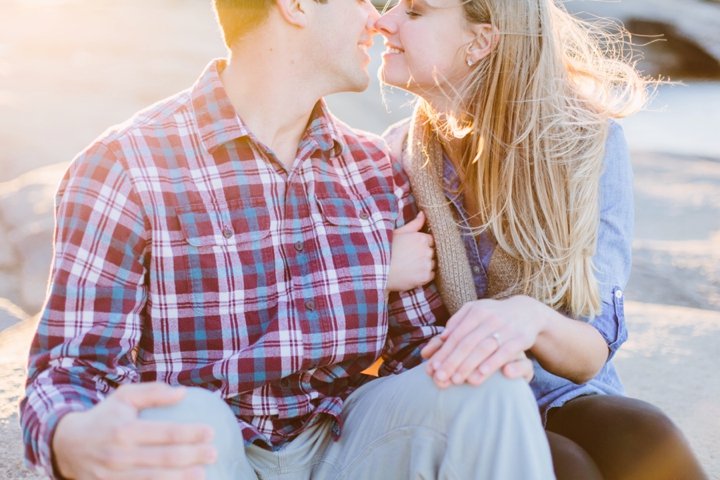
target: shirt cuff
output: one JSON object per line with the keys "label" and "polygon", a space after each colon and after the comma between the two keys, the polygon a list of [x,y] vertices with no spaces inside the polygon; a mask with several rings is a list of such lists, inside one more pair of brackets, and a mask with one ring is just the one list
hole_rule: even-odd
{"label": "shirt cuff", "polygon": [[610,361],[620,347],[628,339],[624,310],[624,292],[618,287],[614,287],[612,295],[611,303],[602,302],[602,314],[594,318],[590,325],[596,328],[606,341],[610,352],[607,360]]}

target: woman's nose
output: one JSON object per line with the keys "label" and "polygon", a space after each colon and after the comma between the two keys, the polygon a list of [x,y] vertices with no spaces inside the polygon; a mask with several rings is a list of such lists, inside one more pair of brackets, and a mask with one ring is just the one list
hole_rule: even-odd
{"label": "woman's nose", "polygon": [[397,22],[396,24],[397,7],[393,7],[380,16],[375,23],[375,27],[379,32],[385,36],[392,35],[397,32]]}

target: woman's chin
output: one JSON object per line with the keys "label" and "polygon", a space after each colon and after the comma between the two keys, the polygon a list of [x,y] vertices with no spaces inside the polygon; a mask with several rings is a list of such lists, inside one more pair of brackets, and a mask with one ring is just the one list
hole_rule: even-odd
{"label": "woman's chin", "polygon": [[392,69],[388,69],[384,63],[378,71],[378,78],[382,84],[403,89],[408,91],[408,83],[407,72],[404,72],[405,74],[401,76],[393,73]]}

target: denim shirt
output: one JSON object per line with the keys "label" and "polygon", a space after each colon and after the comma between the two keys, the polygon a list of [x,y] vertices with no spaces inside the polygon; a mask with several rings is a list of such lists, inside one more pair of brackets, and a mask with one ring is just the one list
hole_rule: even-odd
{"label": "denim shirt", "polygon": [[[591,323],[605,339],[610,351],[608,360],[598,375],[588,382],[580,385],[547,372],[534,359],[535,376],[530,385],[535,395],[544,423],[550,409],[562,406],[565,402],[580,396],[597,394],[626,395],[611,358],[628,338],[624,315],[623,292],[630,273],[634,215],[632,184],[633,178],[629,152],[621,126],[615,122],[610,122],[604,162],[604,171],[600,180],[600,221],[596,253],[593,257],[602,303],[602,313],[591,321],[586,318],[579,320]],[[463,239],[479,299],[487,298],[488,284],[487,271],[496,244],[484,233],[478,236],[470,234],[468,216],[461,197],[454,193],[458,191],[459,181],[453,163],[445,156],[443,181],[446,197],[452,202],[458,220],[463,228]]]}

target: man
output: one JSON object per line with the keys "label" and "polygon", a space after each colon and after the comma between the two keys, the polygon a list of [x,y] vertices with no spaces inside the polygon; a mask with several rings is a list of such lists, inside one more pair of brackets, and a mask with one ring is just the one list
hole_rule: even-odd
{"label": "man", "polygon": [[[105,134],[74,161],[60,187],[57,199],[56,253],[49,296],[31,351],[27,396],[20,405],[28,463],[50,476],[69,478],[495,478],[552,478],[549,452],[528,385],[496,375],[478,389],[465,385],[439,391],[423,369],[407,370],[420,363],[419,349],[442,330],[436,321],[447,317],[433,286],[396,295],[387,306],[384,297],[393,228],[416,215],[405,181],[393,168],[381,140],[351,130],[330,116],[321,98],[337,91],[360,91],[368,85],[366,66],[377,14],[369,3],[346,0],[215,0],[215,7],[230,53],[229,61],[214,61],[191,89],[154,106]],[[362,374],[382,353],[385,362],[378,380]],[[475,440],[475,431],[491,432]]]}

